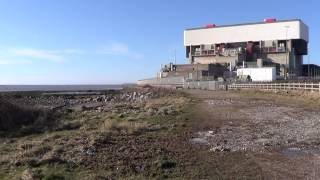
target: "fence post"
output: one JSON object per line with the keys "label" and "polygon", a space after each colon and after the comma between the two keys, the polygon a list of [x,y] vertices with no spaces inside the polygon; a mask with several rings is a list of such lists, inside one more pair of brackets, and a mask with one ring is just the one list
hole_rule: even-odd
{"label": "fence post", "polygon": [[320,94],[320,83],[319,81],[318,88]]}
{"label": "fence post", "polygon": [[306,83],[305,81],[304,90],[305,92],[306,90]]}

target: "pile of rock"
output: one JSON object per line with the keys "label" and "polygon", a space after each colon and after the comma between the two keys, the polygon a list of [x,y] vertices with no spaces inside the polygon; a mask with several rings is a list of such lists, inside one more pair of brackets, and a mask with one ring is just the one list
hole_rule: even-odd
{"label": "pile of rock", "polygon": [[124,92],[120,94],[114,95],[116,94],[105,95],[101,95],[91,98],[91,101],[96,102],[105,102],[103,103],[116,102],[122,101],[129,102],[141,102],[151,98],[154,97],[154,93],[152,92],[143,92],[133,91],[131,92]]}
{"label": "pile of rock", "polygon": [[135,91],[131,92],[127,92],[123,93],[120,97],[120,100],[122,101],[137,102],[135,101],[141,102],[153,97],[154,97],[154,93],[152,92],[138,92]]}

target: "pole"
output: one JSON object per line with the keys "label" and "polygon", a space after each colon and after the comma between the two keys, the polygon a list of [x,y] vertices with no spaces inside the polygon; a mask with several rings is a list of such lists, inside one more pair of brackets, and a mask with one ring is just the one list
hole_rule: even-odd
{"label": "pole", "polygon": [[197,82],[199,80],[198,75],[199,71],[198,73],[198,62],[197,65]]}
{"label": "pole", "polygon": [[176,49],[174,49],[174,60],[176,66]]}
{"label": "pole", "polygon": [[308,79],[310,79],[310,56],[308,51]]}
{"label": "pole", "polygon": [[288,65],[288,69],[285,75],[285,79],[288,79],[287,74],[289,73],[290,75],[290,62],[288,63],[288,51],[289,53],[288,48],[288,36],[287,38],[288,34],[288,30],[290,26],[285,26],[286,30],[286,48],[285,46],[286,50],[286,67]]}

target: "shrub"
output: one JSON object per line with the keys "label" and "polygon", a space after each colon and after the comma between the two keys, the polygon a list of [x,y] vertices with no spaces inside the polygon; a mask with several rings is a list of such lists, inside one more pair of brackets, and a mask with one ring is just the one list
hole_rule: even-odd
{"label": "shrub", "polygon": [[11,131],[11,133],[17,135],[23,135],[42,132],[52,127],[56,122],[54,119],[55,115],[51,111],[47,111],[31,107],[25,107],[13,104],[9,102],[2,97],[0,97],[0,137],[2,134],[9,135]]}

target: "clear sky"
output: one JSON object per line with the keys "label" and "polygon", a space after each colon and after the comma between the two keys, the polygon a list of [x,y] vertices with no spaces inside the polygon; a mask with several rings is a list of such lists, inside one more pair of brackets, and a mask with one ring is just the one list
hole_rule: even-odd
{"label": "clear sky", "polygon": [[[155,76],[161,65],[172,61],[175,48],[177,53],[177,63],[187,63],[183,42],[183,30],[187,28],[203,26],[210,23],[221,25],[261,21],[265,18],[290,19],[300,18],[309,26],[310,34],[310,62],[319,64],[320,47],[319,43],[320,21],[320,1],[314,0],[295,1],[291,0],[270,0],[266,1],[252,0],[230,0],[226,1],[220,0],[200,0],[194,1],[180,0],[36,0],[0,0],[0,84],[111,84],[135,82],[136,80]],[[305,57],[306,64],[309,57]]]}

